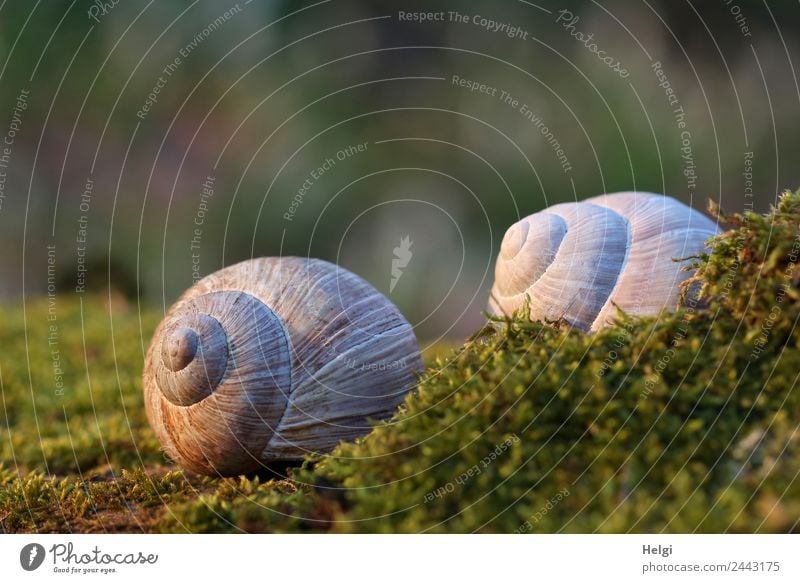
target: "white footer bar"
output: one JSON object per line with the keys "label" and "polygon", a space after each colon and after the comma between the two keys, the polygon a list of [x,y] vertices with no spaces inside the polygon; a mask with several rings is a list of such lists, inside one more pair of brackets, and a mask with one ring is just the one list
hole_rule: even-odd
{"label": "white footer bar", "polygon": [[211,580],[225,583],[250,581],[290,581],[416,583],[432,581],[485,582],[509,579],[531,581],[634,581],[800,581],[800,538],[790,535],[444,535],[18,535],[0,535],[0,581],[87,580],[117,582]]}

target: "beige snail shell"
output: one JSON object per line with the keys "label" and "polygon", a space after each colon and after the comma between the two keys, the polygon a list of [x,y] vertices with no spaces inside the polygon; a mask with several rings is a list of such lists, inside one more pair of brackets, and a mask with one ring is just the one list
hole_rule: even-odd
{"label": "beige snail shell", "polygon": [[510,315],[524,305],[526,295],[530,298],[531,320],[565,320],[574,327],[594,331],[613,322],[619,308],[632,315],[656,315],[663,309],[675,309],[679,300],[681,284],[689,275],[675,259],[683,259],[704,251],[706,240],[719,233],[716,224],[703,214],[670,197],[645,192],[621,192],[591,198],[582,202],[558,204],[524,218],[509,228],[504,237],[496,264],[494,284],[490,296],[489,309],[496,314]]}
{"label": "beige snail shell", "polygon": [[415,381],[414,373],[423,369],[414,331],[395,306],[367,282],[347,270],[320,260],[287,257],[254,259],[227,267],[200,280],[180,297],[157,328],[147,354],[143,379],[147,417],[166,453],[185,468],[203,474],[235,475],[254,471],[273,461],[300,460],[306,453],[331,451],[341,440],[350,440],[369,431],[369,421],[389,417]]}

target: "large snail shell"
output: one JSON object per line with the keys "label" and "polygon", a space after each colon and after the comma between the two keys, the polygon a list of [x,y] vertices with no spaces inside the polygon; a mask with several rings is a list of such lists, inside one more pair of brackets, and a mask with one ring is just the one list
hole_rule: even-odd
{"label": "large snail shell", "polygon": [[148,419],[167,454],[186,468],[199,473],[229,475],[251,472],[272,461],[301,459],[307,452],[327,452],[343,440],[349,440],[368,432],[369,420],[389,417],[415,381],[414,373],[422,368],[418,347],[411,326],[388,299],[355,274],[323,261],[290,257],[253,259],[221,270],[199,281],[173,305],[157,329],[147,354],[144,375],[145,402]]}
{"label": "large snail shell", "polygon": [[582,202],[558,204],[522,219],[506,231],[496,265],[495,280],[488,306],[493,313],[510,315],[524,304],[526,295],[530,297],[531,318],[535,320],[557,320],[562,318],[574,326],[586,330],[595,330],[613,322],[617,306],[628,313],[636,315],[654,315],[663,309],[674,309],[679,299],[680,284],[690,275],[681,270],[682,264],[672,260],[685,258],[704,251],[704,242],[719,232],[717,226],[709,218],[674,199],[661,195],[638,192],[623,192],[595,197]]}

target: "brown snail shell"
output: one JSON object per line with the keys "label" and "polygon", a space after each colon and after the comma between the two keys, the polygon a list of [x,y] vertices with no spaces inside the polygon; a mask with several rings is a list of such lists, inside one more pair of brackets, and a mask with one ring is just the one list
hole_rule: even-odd
{"label": "brown snail shell", "polygon": [[703,214],[670,197],[645,192],[621,192],[591,198],[582,202],[558,204],[520,220],[506,232],[496,264],[494,284],[490,296],[489,309],[496,314],[509,315],[523,306],[526,296],[530,298],[531,320],[565,320],[573,326],[586,330],[596,330],[613,322],[618,307],[632,315],[656,315],[663,309],[674,309],[679,301],[681,284],[690,274],[681,269],[685,262],[675,262],[705,251],[705,241],[720,232],[716,224]]}
{"label": "brown snail shell", "polygon": [[167,454],[186,468],[199,473],[233,475],[254,471],[273,460],[300,460],[306,453],[331,451],[340,441],[352,439],[369,431],[369,420],[389,418],[415,381],[415,373],[423,368],[413,329],[390,301],[364,280],[342,268],[320,260],[286,257],[253,259],[223,269],[200,280],[172,306],[156,330],[147,354],[143,379],[148,420]]}

